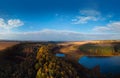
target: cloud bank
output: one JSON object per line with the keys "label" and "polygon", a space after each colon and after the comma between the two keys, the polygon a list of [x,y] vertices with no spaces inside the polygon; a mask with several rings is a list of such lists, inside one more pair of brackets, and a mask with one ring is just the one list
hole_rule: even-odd
{"label": "cloud bank", "polygon": [[0,33],[0,39],[16,40],[25,40],[40,41],[74,41],[89,40],[98,40],[113,39],[120,39],[120,36],[117,35],[120,35],[120,34],[86,34],[78,32],[65,30],[55,30],[45,29],[43,30],[31,32],[23,32],[9,33],[5,34],[7,33]]}

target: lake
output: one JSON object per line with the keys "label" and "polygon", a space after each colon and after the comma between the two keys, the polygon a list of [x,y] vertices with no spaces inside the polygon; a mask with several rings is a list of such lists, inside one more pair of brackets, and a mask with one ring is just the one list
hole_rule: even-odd
{"label": "lake", "polygon": [[65,54],[59,53],[57,53],[56,56],[59,57],[65,57]]}
{"label": "lake", "polygon": [[87,56],[84,56],[79,59],[79,63],[83,65],[83,66],[88,68],[91,69],[95,67],[97,65],[101,66],[100,67],[101,72],[100,70],[100,72],[104,74],[110,73],[115,74],[120,74],[120,56],[116,56],[106,57],[95,57],[91,56],[93,57],[89,56],[91,57]]}

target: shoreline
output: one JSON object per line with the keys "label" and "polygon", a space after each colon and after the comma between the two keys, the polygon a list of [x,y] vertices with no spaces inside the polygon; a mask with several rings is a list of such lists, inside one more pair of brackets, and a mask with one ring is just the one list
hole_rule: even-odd
{"label": "shoreline", "polygon": [[[65,58],[72,61],[79,61],[79,59],[85,56],[90,57],[109,57],[120,56],[120,55],[79,55],[75,56],[70,54],[61,53],[64,54],[65,54]],[[78,56],[80,57],[77,57]]]}
{"label": "shoreline", "polygon": [[105,57],[116,56],[120,56],[120,55],[82,55],[85,56],[89,56],[93,57],[91,56],[101,57]]}

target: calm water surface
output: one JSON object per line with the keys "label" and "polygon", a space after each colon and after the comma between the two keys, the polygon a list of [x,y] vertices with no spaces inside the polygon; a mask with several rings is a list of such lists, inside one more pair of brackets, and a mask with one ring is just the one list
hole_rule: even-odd
{"label": "calm water surface", "polygon": [[83,57],[79,59],[79,63],[86,67],[91,69],[92,68],[93,68],[97,65],[101,66],[100,67],[101,73],[106,74],[107,73],[120,74],[120,56],[104,57],[93,57],[83,56]]}
{"label": "calm water surface", "polygon": [[65,57],[65,54],[59,53],[57,53],[56,56],[59,57]]}

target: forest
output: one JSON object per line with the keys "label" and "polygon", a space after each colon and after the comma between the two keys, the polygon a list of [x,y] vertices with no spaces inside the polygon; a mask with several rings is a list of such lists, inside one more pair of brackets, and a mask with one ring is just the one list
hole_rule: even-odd
{"label": "forest", "polygon": [[106,45],[104,44],[86,44],[79,47],[80,51],[84,52],[85,55],[91,55],[95,56],[93,55],[104,56],[109,56],[120,55],[120,43],[111,43],[107,44]]}

